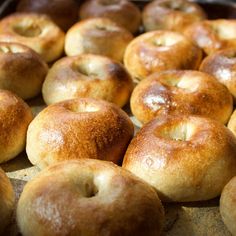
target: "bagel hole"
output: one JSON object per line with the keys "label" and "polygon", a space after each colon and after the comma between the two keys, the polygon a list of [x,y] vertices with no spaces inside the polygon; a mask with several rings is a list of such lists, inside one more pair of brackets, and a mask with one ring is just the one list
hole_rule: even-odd
{"label": "bagel hole", "polygon": [[215,34],[221,39],[226,40],[234,39],[235,37],[236,32],[235,27],[236,26],[232,25],[228,24],[229,25],[222,23],[218,23],[220,24],[216,24],[212,25],[212,29]]}
{"label": "bagel hole", "polygon": [[39,26],[35,24],[31,24],[27,25],[17,25],[13,27],[15,28],[13,28],[16,33],[22,36],[27,37],[36,37],[40,35],[41,34],[41,30]]}
{"label": "bagel hole", "polygon": [[165,35],[167,36],[157,38],[153,40],[153,44],[158,47],[166,47],[171,46],[177,43],[182,39],[179,37],[175,34],[176,35]]}
{"label": "bagel hole", "polygon": [[79,65],[75,67],[77,68],[76,69],[79,73],[88,77],[95,78],[93,77],[97,78],[98,76],[98,74],[97,73],[93,71],[91,67],[88,66],[90,65],[84,66],[86,65]]}
{"label": "bagel hole", "polygon": [[119,0],[100,0],[99,2],[100,4],[105,6],[112,5],[116,5],[121,1]]}
{"label": "bagel hole", "polygon": [[160,136],[166,139],[170,139],[176,141],[190,141],[195,131],[194,127],[192,124],[183,122],[177,125],[173,125],[172,127],[169,127],[164,130],[160,133]]}
{"label": "bagel hole", "polygon": [[73,104],[67,108],[72,112],[77,113],[84,113],[95,112],[99,111],[99,107],[94,105],[95,104],[82,103],[80,104]]}
{"label": "bagel hole", "polygon": [[170,1],[168,2],[168,1],[161,4],[161,5],[166,8],[169,9],[177,11],[181,11],[183,12],[187,11],[186,7],[187,8],[183,3],[176,1]]}
{"label": "bagel hole", "polygon": [[97,195],[98,191],[98,189],[96,185],[92,182],[93,183],[88,184],[90,183],[86,183],[85,186],[85,196],[83,197],[90,198],[95,197]]}
{"label": "bagel hole", "polygon": [[96,25],[96,29],[100,31],[107,31],[108,29],[106,26],[102,25]]}

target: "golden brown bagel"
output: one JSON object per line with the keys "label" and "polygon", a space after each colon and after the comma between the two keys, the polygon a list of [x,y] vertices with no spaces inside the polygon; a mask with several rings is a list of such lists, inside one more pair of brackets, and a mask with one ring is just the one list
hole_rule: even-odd
{"label": "golden brown bagel", "polygon": [[153,74],[138,84],[132,93],[130,103],[132,112],[140,122],[145,123],[156,117],[164,114],[175,115],[181,114],[184,115],[200,115],[209,117],[219,121],[224,124],[228,121],[233,109],[233,102],[232,97],[227,88],[220,83],[213,77],[205,73],[197,71],[177,71],[173,70],[160,73]]}
{"label": "golden brown bagel", "polygon": [[118,61],[122,61],[125,49],[127,45],[133,38],[132,34],[124,28],[118,25],[114,22],[107,18],[93,18],[81,21],[70,28],[66,35],[65,42],[65,51],[68,56],[73,56],[82,54],[87,53],[103,55],[111,58]]}
{"label": "golden brown bagel", "polygon": [[230,180],[224,188],[221,195],[220,202],[220,211],[223,222],[224,222],[228,229],[231,233],[234,236],[236,235],[236,224],[235,226],[236,218],[236,213],[235,209],[236,205],[236,176]]}
{"label": "golden brown bagel", "polygon": [[13,188],[9,179],[1,168],[0,169],[0,223],[1,221],[0,228],[0,234],[4,236],[3,232],[6,227],[10,222],[11,216],[13,211],[15,199]]}
{"label": "golden brown bagel", "polygon": [[22,44],[27,46],[31,48],[37,52],[46,62],[50,62],[56,60],[61,55],[63,51],[64,41],[64,32],[48,17],[46,15],[33,13],[16,13],[6,17],[0,21],[0,42],[13,42]]}
{"label": "golden brown bagel", "polygon": [[205,58],[202,62],[199,70],[212,75],[228,88],[228,89],[233,96],[235,102],[236,96],[236,49],[230,48],[232,49],[226,49],[212,54]]}
{"label": "golden brown bagel", "polygon": [[184,36],[176,32],[166,31],[153,31],[141,35],[135,38],[127,47],[124,57],[124,62],[125,66],[130,73],[133,77],[139,80],[145,79],[149,75],[155,72],[159,72],[164,71],[170,69],[197,69],[200,64],[202,56],[202,51]]}
{"label": "golden brown bagel", "polygon": [[68,99],[83,97],[89,97],[97,99],[102,99],[116,104],[122,108],[128,101],[133,88],[132,78],[121,64],[113,60],[103,56],[88,54],[82,54],[84,55],[63,58],[55,63],[49,71],[44,83],[42,91],[44,100],[47,104],[50,104]]}
{"label": "golden brown bagel", "polygon": [[103,101],[90,98],[78,98],[58,103],[51,105],[42,111],[32,122],[29,127],[27,134],[27,141],[26,150],[28,157],[32,164],[36,165],[42,168],[59,161],[73,159],[89,158],[96,159],[108,160],[116,163],[120,162],[133,135],[133,125],[127,114],[114,104]]}
{"label": "golden brown bagel", "polygon": [[32,119],[32,115],[31,111],[29,107],[22,99],[11,92],[6,90],[0,90],[0,163],[5,162],[16,157],[19,153],[23,151],[25,147],[26,134],[28,126]]}
{"label": "golden brown bagel", "polygon": [[139,9],[136,5],[131,2],[127,0],[86,0],[88,1],[84,1],[84,2],[80,8],[79,15],[81,19],[83,19],[95,17],[104,17],[108,18],[122,26],[131,32],[134,33],[137,31],[141,22],[141,13]]}
{"label": "golden brown bagel", "polygon": [[235,48],[236,46],[236,20],[228,19],[219,19],[215,20],[207,20],[195,23],[186,28],[184,32],[184,34],[203,50],[207,55],[211,54],[217,51],[218,50],[229,48]]}
{"label": "golden brown bagel", "polygon": [[151,121],[143,127],[132,141],[126,152],[122,166],[155,187],[162,201],[175,201],[179,202],[207,200],[218,196],[227,182],[236,174],[236,138],[228,129],[218,122],[208,118],[195,116],[161,116]]}
{"label": "golden brown bagel", "polygon": [[0,42],[0,89],[4,89],[9,90],[15,93],[23,99],[28,99],[33,97],[37,95],[41,92],[42,85],[47,73],[48,69],[47,64],[43,61],[39,55],[29,48],[23,45],[15,43],[10,43]]}
{"label": "golden brown bagel", "polygon": [[45,235],[49,236],[60,235],[78,235],[89,236],[107,235],[118,236],[122,235],[127,236],[133,235],[140,236],[156,236],[160,235],[164,219],[164,210],[156,192],[152,187],[127,171],[111,163],[103,161],[87,159],[73,160],[58,163],[44,170],[35,178],[27,183],[19,200],[17,208],[17,220],[22,234],[26,236],[38,236]]}
{"label": "golden brown bagel", "polygon": [[18,3],[17,7],[17,11],[20,12],[32,12],[49,15],[54,22],[61,28],[65,31],[67,31],[78,19],[78,5],[75,0],[42,0],[38,1],[32,0],[20,0]]}
{"label": "golden brown bagel", "polygon": [[162,29],[167,30],[171,30],[181,32],[188,26],[195,22],[201,21],[207,17],[203,10],[198,4],[184,0],[157,0],[151,2],[146,5],[144,9],[142,14],[143,24],[146,31],[160,30]]}

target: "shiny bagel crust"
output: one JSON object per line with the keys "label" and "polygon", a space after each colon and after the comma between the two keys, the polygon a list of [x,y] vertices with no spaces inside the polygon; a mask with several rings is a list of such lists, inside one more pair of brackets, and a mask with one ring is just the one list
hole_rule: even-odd
{"label": "shiny bagel crust", "polygon": [[78,98],[50,105],[37,115],[30,125],[27,134],[27,141],[26,150],[28,157],[32,164],[36,165],[42,168],[59,161],[74,159],[88,158],[112,161],[118,164],[122,159],[128,145],[133,135],[133,125],[127,114],[114,104],[100,100],[96,100],[91,98]]}
{"label": "shiny bagel crust", "polygon": [[125,49],[128,44],[133,38],[132,34],[127,30],[116,23],[107,18],[91,18],[79,22],[72,26],[69,30],[66,35],[65,42],[65,52],[67,56],[73,56],[87,53],[103,55],[111,58],[118,61],[122,61]]}
{"label": "shiny bagel crust", "polygon": [[19,43],[25,45],[29,47],[38,53],[46,62],[50,62],[55,60],[60,57],[63,51],[64,41],[64,32],[47,16],[42,14],[30,13],[15,13],[3,18],[0,22],[0,42],[10,42]]}
{"label": "shiny bagel crust", "polygon": [[190,39],[204,51],[206,55],[209,55],[219,50],[221,50],[229,48],[235,48],[236,46],[236,20],[228,19],[219,19],[215,20],[206,20],[199,22],[197,22],[191,25],[185,29],[184,34]]}
{"label": "shiny bagel crust", "polygon": [[228,122],[233,109],[233,99],[227,88],[210,75],[198,71],[182,70],[172,70],[159,73],[155,73],[151,75],[146,79],[140,82],[135,88],[131,96],[130,103],[132,112],[140,122],[145,123],[158,116],[166,114],[171,115],[176,115],[180,114],[185,115],[199,115],[208,117],[216,120],[224,124]]}
{"label": "shiny bagel crust", "polygon": [[23,45],[15,43],[10,43],[0,42],[0,89],[10,90],[19,96],[23,99],[28,99],[37,96],[41,91],[42,85],[48,71],[48,67],[41,57],[31,49]]}
{"label": "shiny bagel crust", "polygon": [[219,51],[210,55],[203,60],[200,66],[200,71],[210,74],[216,78],[220,82],[225,85],[233,96],[235,102],[236,98],[236,49],[230,48],[231,49],[227,49]]}
{"label": "shiny bagel crust", "polygon": [[162,116],[153,120],[147,124],[140,130],[127,149],[122,166],[155,187],[161,200],[182,202],[207,200],[218,196],[227,182],[236,174],[236,138],[223,124],[208,118],[197,116]]}
{"label": "shiny bagel crust", "polygon": [[50,104],[69,99],[83,97],[88,97],[105,100],[116,104],[122,108],[129,100],[133,87],[133,85],[131,77],[121,63],[119,63],[109,58],[103,56],[87,54],[77,56],[63,58],[55,63],[51,68],[44,82],[42,92],[44,100],[47,104]]}
{"label": "shiny bagel crust", "polygon": [[181,32],[188,26],[194,23],[202,20],[206,18],[206,15],[203,10],[198,4],[184,0],[157,0],[149,3],[145,6],[142,15],[143,23],[145,31],[162,30],[169,30]]}
{"label": "shiny bagel crust", "polygon": [[14,158],[21,152],[24,150],[25,146],[27,128],[33,117],[31,111],[29,107],[21,98],[9,91],[5,90],[0,90],[0,132],[0,164]]}
{"label": "shiny bagel crust", "polygon": [[86,159],[80,160],[72,160],[55,164],[44,170],[36,177],[27,183],[19,200],[17,208],[17,220],[22,234],[26,236],[36,235],[34,236],[44,235],[51,236],[56,235],[60,236],[65,235],[109,235],[118,236],[122,235],[127,236],[133,235],[142,236],[156,236],[160,235],[164,219],[164,211],[161,203],[155,190],[149,185],[122,168],[111,163],[104,161]]}
{"label": "shiny bagel crust", "polygon": [[104,17],[108,18],[117,23],[128,30],[132,33],[133,33],[137,32],[139,27],[141,23],[141,13],[139,9],[136,5],[131,2],[127,0],[87,0],[81,5],[79,13],[80,19],[83,19],[95,17]]}
{"label": "shiny bagel crust", "polygon": [[226,185],[223,190],[221,195],[220,202],[220,213],[223,221],[226,226],[231,233],[231,234],[235,236],[236,234],[236,227],[235,223],[236,219],[236,213],[235,209],[236,203],[236,177],[233,177]]}
{"label": "shiny bagel crust", "polygon": [[41,14],[45,14],[51,17],[51,18],[59,27],[65,31],[67,31],[78,19],[78,4],[73,0],[42,0],[38,1],[32,0],[20,0],[18,4],[17,5],[17,12],[32,12]]}
{"label": "shiny bagel crust", "polygon": [[1,168],[0,169],[0,223],[1,221],[0,228],[0,234],[3,235],[4,230],[6,227],[10,222],[14,207],[15,199],[13,188],[9,179]]}
{"label": "shiny bagel crust", "polygon": [[125,66],[129,72],[135,79],[140,80],[145,79],[149,75],[155,72],[159,72],[171,69],[196,69],[199,67],[202,57],[202,51],[183,35],[177,32],[165,31],[154,31],[143,34],[137,37],[129,43],[125,52],[124,58],[124,62]]}

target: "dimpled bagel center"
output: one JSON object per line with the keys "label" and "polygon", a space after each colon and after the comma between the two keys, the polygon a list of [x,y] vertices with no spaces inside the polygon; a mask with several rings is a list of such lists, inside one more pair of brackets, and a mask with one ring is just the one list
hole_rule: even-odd
{"label": "dimpled bagel center", "polygon": [[190,141],[195,133],[196,129],[196,128],[193,123],[187,122],[182,122],[176,125],[172,125],[171,127],[164,128],[162,132],[161,133],[157,133],[156,131],[156,135],[160,136],[166,139],[171,139],[177,141]]}

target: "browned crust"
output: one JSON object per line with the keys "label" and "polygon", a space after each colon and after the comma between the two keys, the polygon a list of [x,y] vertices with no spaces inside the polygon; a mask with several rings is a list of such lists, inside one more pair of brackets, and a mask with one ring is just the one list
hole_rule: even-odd
{"label": "browned crust", "polygon": [[[127,171],[113,164],[103,161],[82,159],[59,163],[44,170],[34,179],[26,185],[20,198],[17,209],[17,220],[21,230],[24,235],[102,235],[135,235],[140,236],[142,235],[155,236],[159,235],[162,228],[164,215],[163,208],[155,191],[148,185],[137,178]],[[93,223],[88,225],[88,221]]]}

